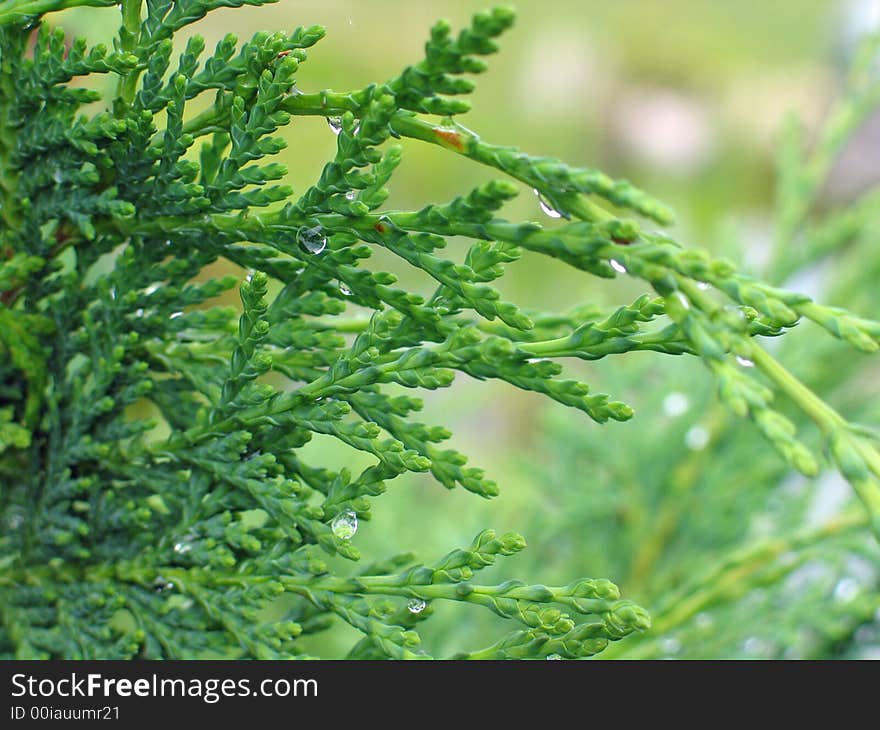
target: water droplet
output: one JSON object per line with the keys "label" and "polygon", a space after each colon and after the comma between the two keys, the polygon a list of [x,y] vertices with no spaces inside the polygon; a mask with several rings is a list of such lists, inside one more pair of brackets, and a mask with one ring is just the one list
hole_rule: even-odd
{"label": "water droplet", "polygon": [[342,122],[340,117],[327,117],[327,122],[330,128],[334,134],[339,135],[342,130]]}
{"label": "water droplet", "polygon": [[179,311],[175,312],[170,315],[169,319],[175,319],[180,317],[183,316],[183,312]]}
{"label": "water droplet", "polygon": [[834,589],[834,600],[840,603],[847,603],[855,599],[861,591],[861,587],[858,581],[851,577],[843,577],[836,585]]}
{"label": "water droplet", "polygon": [[774,650],[773,644],[769,641],[761,638],[752,636],[745,639],[742,645],[742,650],[746,655],[757,656],[768,656],[772,654]]}
{"label": "water droplet", "polygon": [[687,411],[689,407],[689,400],[686,395],[680,392],[671,392],[664,398],[663,407],[664,414],[669,417],[676,417],[681,415]]}
{"label": "water droplet", "polygon": [[707,282],[703,281],[698,281],[697,283],[697,287],[701,290],[708,290],[710,286]]}
{"label": "water droplet", "polygon": [[714,620],[711,615],[705,612],[700,612],[695,617],[695,621],[696,625],[699,629],[706,630],[710,628],[714,625]]}
{"label": "water droplet", "polygon": [[616,271],[620,273],[627,273],[626,267],[615,259],[610,259],[609,262],[612,268]]}
{"label": "water droplet", "polygon": [[156,592],[166,592],[171,590],[174,588],[174,584],[161,576],[157,576],[153,583],[153,587]]}
{"label": "water droplet", "polygon": [[681,651],[682,647],[681,642],[675,638],[664,638],[661,643],[661,650],[667,655],[676,655]]}
{"label": "water droplet", "polygon": [[542,211],[549,217],[557,219],[562,217],[562,213],[561,213],[548,204],[537,189],[533,190],[538,199],[539,205]]}
{"label": "water droplet", "polygon": [[738,355],[736,357],[736,361],[743,367],[749,368],[754,367],[754,362],[748,359]]}
{"label": "water droplet", "polygon": [[359,134],[360,130],[360,121],[358,120],[352,130],[352,135],[354,136]]}
{"label": "water droplet", "polygon": [[53,179],[55,183],[60,185],[63,181],[63,177],[61,172],[59,168],[55,168],[53,175]]}
{"label": "water droplet", "polygon": [[345,197],[347,200],[352,201],[356,199],[357,193],[355,190],[349,190],[349,191],[345,193]]}
{"label": "water droplet", "polygon": [[709,444],[710,435],[707,429],[697,424],[687,431],[685,438],[685,443],[688,448],[696,451],[704,449]]}
{"label": "water droplet", "polygon": [[142,308],[138,308],[135,312],[136,316],[140,317],[144,316],[145,310]]}
{"label": "water droplet", "polygon": [[327,243],[327,239],[324,233],[324,229],[319,225],[312,227],[306,227],[300,228],[297,237],[299,244],[310,253],[315,254],[321,253],[326,247]]}
{"label": "water droplet", "polygon": [[343,295],[347,296],[351,295],[351,291],[347,285],[344,282],[340,281],[339,284],[339,289],[340,291]]}
{"label": "water droplet", "polygon": [[407,608],[410,613],[416,614],[420,613],[424,610],[426,606],[426,602],[419,598],[414,598],[409,600],[407,604]]}
{"label": "water droplet", "polygon": [[144,294],[149,295],[153,294],[153,293],[159,289],[159,285],[157,284],[152,284],[144,290]]}
{"label": "water droplet", "polygon": [[187,541],[180,541],[174,544],[173,549],[175,553],[183,555],[191,551],[192,545]]}
{"label": "water droplet", "polygon": [[349,540],[356,534],[358,527],[358,518],[356,513],[351,510],[347,510],[335,516],[331,522],[331,529],[336,537],[343,540]]}
{"label": "water droplet", "polygon": [[557,653],[553,653],[546,656],[546,660],[562,660],[562,656]]}

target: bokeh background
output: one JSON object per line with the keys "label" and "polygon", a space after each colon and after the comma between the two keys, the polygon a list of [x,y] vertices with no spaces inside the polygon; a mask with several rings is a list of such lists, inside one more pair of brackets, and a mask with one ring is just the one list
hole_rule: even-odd
{"label": "bokeh background", "polygon": [[[682,618],[668,596],[686,596],[688,581],[740,551],[792,529],[821,526],[848,507],[849,489],[833,472],[811,481],[791,475],[749,425],[737,423],[715,404],[710,375],[698,362],[647,353],[570,366],[582,379],[635,407],[634,422],[601,426],[542,398],[499,384],[459,380],[449,392],[427,394],[424,421],[451,427],[453,445],[499,482],[502,496],[490,501],[409,474],[393,482],[355,538],[366,557],[379,559],[390,549],[413,551],[428,561],[468,541],[485,526],[524,533],[530,549],[493,570],[494,574],[554,584],[582,576],[608,577],[657,616],[657,632],[618,644],[609,655],[697,657],[877,656],[877,556],[866,532],[834,546],[821,545],[767,579],[761,571]],[[670,232],[678,239],[739,261],[746,270],[764,277],[775,235],[775,182],[780,132],[788,114],[802,120],[808,145],[834,104],[856,45],[880,20],[880,2],[873,0],[638,0],[520,1],[517,20],[472,98],[473,110],[459,121],[489,140],[628,178],[675,208],[679,219]],[[301,69],[298,86],[305,91],[354,88],[390,77],[420,58],[430,25],[440,16],[460,27],[490,0],[446,0],[443,4],[397,0],[284,0],[265,8],[218,11],[196,26],[210,46],[228,31],[245,38],[257,31],[323,23],[328,33]],[[843,411],[876,423],[877,373],[867,361],[803,326],[776,348],[791,368]],[[537,308],[561,310],[589,302],[611,308],[646,291],[637,281],[596,279],[528,254],[498,284],[507,298]],[[488,171],[437,148],[404,140],[404,162],[391,184],[390,208],[411,208],[450,198],[491,177]],[[876,318],[876,247],[867,235],[832,258],[775,281]],[[829,210],[856,200],[880,177],[880,120],[868,119],[844,150],[825,184],[816,207]],[[506,628],[482,612],[443,606],[421,632],[436,655],[490,642]],[[321,118],[298,118],[287,130],[290,182],[299,192],[311,183],[334,150],[335,138]],[[334,466],[363,467],[357,456],[317,437],[308,447],[310,458]],[[310,640],[308,647],[323,655],[343,656],[357,636],[343,626]],[[110,39],[115,29],[94,26],[96,12],[70,11],[63,20],[69,30]],[[505,211],[511,219],[544,219],[531,192],[525,190]],[[375,260],[416,291],[428,289],[424,278],[386,256]]]}

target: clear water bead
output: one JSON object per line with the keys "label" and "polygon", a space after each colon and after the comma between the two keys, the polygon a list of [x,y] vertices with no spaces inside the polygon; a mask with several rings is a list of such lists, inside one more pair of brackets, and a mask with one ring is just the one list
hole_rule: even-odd
{"label": "clear water bead", "polygon": [[670,393],[664,398],[662,407],[665,415],[669,417],[676,417],[685,413],[689,407],[689,400],[685,394],[676,391]]}
{"label": "clear water bead", "polygon": [[533,189],[534,194],[538,197],[539,205],[543,213],[544,213],[549,217],[557,219],[562,217],[562,213],[561,213],[548,204],[537,189]]}
{"label": "clear water bead", "polygon": [[161,576],[157,576],[153,583],[153,587],[156,592],[166,592],[171,590],[174,588],[174,584]]}
{"label": "clear water bead", "polygon": [[856,598],[860,592],[860,585],[853,577],[843,577],[836,585],[834,589],[834,600],[840,603],[848,603]]}
{"label": "clear water bead", "polygon": [[339,135],[342,130],[342,121],[340,117],[327,117],[327,122],[330,128],[334,134]]}
{"label": "clear water bead", "polygon": [[312,254],[319,254],[326,248],[327,240],[322,227],[319,225],[312,227],[306,227],[300,228],[297,237],[298,243],[307,251]]}
{"label": "clear water bead", "polygon": [[344,540],[349,540],[356,534],[358,527],[358,518],[356,513],[351,510],[347,510],[334,517],[331,523],[331,530],[337,538]]}
{"label": "clear water bead", "polygon": [[736,360],[741,366],[747,368],[754,367],[754,362],[748,359],[741,356],[737,355]]}
{"label": "clear water bead", "polygon": [[346,296],[347,296],[351,295],[351,291],[347,285],[343,282],[339,281],[339,289],[342,294]]}
{"label": "clear water bead", "polygon": [[697,287],[701,290],[708,290],[710,285],[707,282],[703,281],[698,281],[697,283]]}
{"label": "clear water bead", "polygon": [[704,449],[708,445],[710,436],[708,431],[705,427],[697,425],[689,429],[685,435],[685,443],[688,448],[696,451]]}
{"label": "clear water bead", "polygon": [[619,273],[627,273],[626,267],[615,259],[610,259],[609,262],[612,268]]}
{"label": "clear water bead", "polygon": [[349,190],[349,191],[345,193],[345,197],[347,200],[352,201],[356,199],[357,193],[355,190]]}
{"label": "clear water bead", "polygon": [[424,610],[426,606],[426,602],[419,598],[414,598],[409,600],[407,604],[407,608],[410,613],[416,614],[420,613]]}
{"label": "clear water bead", "polygon": [[773,644],[765,639],[763,639],[758,636],[749,636],[742,644],[743,653],[747,656],[762,657],[767,657],[773,655]]}
{"label": "clear water bead", "polygon": [[677,638],[664,638],[661,643],[661,650],[667,655],[677,655],[682,649],[682,644]]}
{"label": "clear water bead", "polygon": [[546,656],[546,660],[562,660],[562,656],[557,653],[553,653]]}
{"label": "clear water bead", "polygon": [[191,551],[192,546],[189,542],[185,541],[180,541],[175,543],[173,547],[174,552],[178,554],[185,554]]}

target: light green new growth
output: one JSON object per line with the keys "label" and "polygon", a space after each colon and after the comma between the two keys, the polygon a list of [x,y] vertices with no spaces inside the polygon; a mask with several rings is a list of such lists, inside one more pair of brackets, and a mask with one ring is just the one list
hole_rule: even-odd
{"label": "light green new growth", "polygon": [[[318,26],[258,35],[242,45],[230,34],[209,53],[199,35],[174,59],[173,35],[217,7],[263,4],[263,0],[122,0],[120,33],[112,50],[67,37],[41,16],[72,6],[108,6],[105,0],[13,0],[0,5],[0,284],[0,656],[88,658],[304,657],[300,639],[343,620],[363,634],[349,658],[430,658],[415,629],[447,600],[480,605],[519,626],[489,645],[460,651],[460,658],[585,658],[650,625],[649,616],[605,579],[578,579],[564,586],[475,583],[475,573],[526,546],[521,536],[484,531],[468,546],[429,564],[405,554],[346,572],[326,555],[358,560],[357,530],[388,481],[411,472],[429,472],[444,486],[492,498],[499,488],[460,454],[442,446],[450,432],[414,421],[422,401],[398,390],[448,387],[459,372],[543,394],[600,422],[632,418],[632,408],[561,374],[561,358],[593,360],[638,350],[699,357],[716,378],[721,401],[737,415],[749,418],[787,464],[805,474],[817,474],[822,458],[802,443],[794,421],[776,408],[779,394],[820,428],[832,462],[858,493],[874,533],[880,535],[880,458],[873,433],[846,420],[798,380],[755,339],[782,334],[806,318],[860,351],[877,351],[880,324],[744,275],[735,265],[646,229],[632,215],[661,225],[671,222],[669,209],[624,180],[491,144],[457,122],[477,74],[514,18],[506,8],[480,14],[456,36],[443,21],[434,26],[423,59],[388,81],[345,92],[299,89],[296,70],[325,32]],[[567,314],[524,311],[491,285],[527,249],[599,277],[634,276],[655,291],[608,313],[587,305]],[[432,143],[504,175],[445,203],[413,211],[385,210],[386,185],[401,159],[400,136]],[[337,152],[311,187],[296,194],[282,181],[288,171],[270,158],[296,139],[277,135],[297,115],[324,116],[338,136]],[[858,111],[833,124],[820,154],[781,185],[783,208],[778,260]],[[374,458],[359,475],[307,462],[300,448],[321,433]],[[381,247],[437,281],[428,299],[395,286],[395,276],[363,265]],[[500,211],[522,188],[535,189],[560,225],[508,221]],[[93,74],[116,75],[116,93],[97,114],[81,110],[102,97],[74,80]],[[196,279],[204,267],[221,258],[252,272],[247,278]],[[462,265],[441,254],[450,235],[472,241]],[[209,300],[239,284],[242,311],[209,305]],[[699,596],[663,615],[663,627],[699,610]],[[632,574],[641,579],[654,562],[649,534]],[[721,567],[700,584],[707,595],[725,579]],[[191,101],[208,93],[215,101],[206,111],[191,113]],[[146,401],[161,415],[151,422],[132,411]],[[343,316],[352,304],[372,316]],[[856,107],[865,113],[874,87]]]}

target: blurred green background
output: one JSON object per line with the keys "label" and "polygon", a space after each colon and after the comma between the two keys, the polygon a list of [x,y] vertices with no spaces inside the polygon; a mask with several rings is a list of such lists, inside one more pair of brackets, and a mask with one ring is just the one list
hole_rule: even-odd
{"label": "blurred green background", "polygon": [[[519,19],[472,95],[473,111],[458,120],[490,141],[628,178],[674,207],[679,219],[672,232],[679,240],[728,256],[760,276],[774,232],[774,177],[779,133],[787,114],[794,112],[813,135],[836,97],[856,40],[880,19],[880,2],[817,0],[622,0],[515,2]],[[847,503],[849,493],[832,474],[810,483],[792,477],[749,426],[736,424],[714,405],[710,375],[696,362],[647,353],[570,366],[584,380],[635,407],[634,422],[601,426],[542,398],[499,384],[459,380],[449,392],[427,394],[424,421],[452,428],[452,443],[500,484],[501,496],[489,502],[460,490],[448,492],[430,479],[407,475],[391,483],[355,539],[369,560],[393,550],[412,550],[427,561],[466,543],[483,527],[523,532],[531,549],[493,572],[536,582],[564,582],[580,576],[608,577],[650,610],[714,556],[761,538],[798,519],[820,521]],[[460,27],[489,0],[447,0],[443,4],[397,0],[283,0],[267,8],[218,11],[195,27],[210,46],[229,31],[244,39],[257,30],[279,30],[320,23],[328,36],[311,51],[297,81],[302,91],[343,90],[386,79],[420,58],[430,25],[441,16]],[[793,634],[756,636],[750,625],[758,608],[737,607],[723,632],[712,627],[724,619],[704,612],[688,624],[691,634],[649,637],[645,655],[728,656],[872,655],[874,638],[851,639],[863,621],[848,625],[849,644],[815,646],[797,632],[830,615],[820,600],[811,618],[797,614],[784,621]],[[506,298],[550,311],[590,302],[619,305],[646,291],[636,281],[602,281],[528,254],[498,283]],[[437,148],[404,140],[404,161],[390,188],[389,208],[412,208],[458,195],[491,176],[486,170]],[[861,408],[870,420],[877,379],[849,367],[855,356],[832,344],[818,354],[809,347],[815,331],[789,337],[787,364],[843,409]],[[322,118],[296,118],[285,133],[290,145],[282,155],[296,192],[313,182],[335,149],[335,138]],[[435,655],[489,642],[504,630],[480,611],[452,606],[424,625],[425,642]],[[833,171],[822,199],[836,204],[853,198],[872,182],[880,152],[867,129]],[[820,269],[788,284],[871,316],[878,299],[869,283],[835,288],[832,273]],[[859,593],[870,595],[877,573],[845,561],[809,585],[833,604],[842,580],[859,580]],[[367,463],[325,438],[307,446],[312,462],[357,468]],[[342,656],[356,637],[346,627],[309,641],[316,654]],[[110,39],[115,28],[94,28],[95,13],[72,11],[63,19],[67,29]],[[511,218],[548,221],[530,191],[525,190],[504,213]],[[371,265],[392,269],[409,288],[427,291],[428,281],[389,257],[377,255]],[[773,610],[780,621],[808,591],[801,586]],[[656,516],[671,507],[674,517],[668,530],[654,530]],[[449,256],[461,258],[464,248],[450,240]]]}

